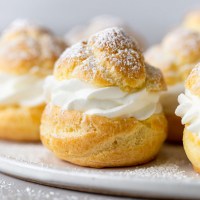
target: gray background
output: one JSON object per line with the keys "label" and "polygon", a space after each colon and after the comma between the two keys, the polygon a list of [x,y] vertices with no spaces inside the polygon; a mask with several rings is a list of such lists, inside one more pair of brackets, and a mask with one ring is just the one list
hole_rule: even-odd
{"label": "gray background", "polygon": [[188,10],[195,8],[200,8],[200,0],[0,0],[0,31],[9,23],[16,18],[28,18],[46,25],[52,28],[56,32],[63,35],[67,30],[74,25],[83,23],[96,15],[103,14],[111,14],[119,16],[126,20],[131,25],[145,36],[149,44],[152,44],[159,41],[167,31],[177,25]]}

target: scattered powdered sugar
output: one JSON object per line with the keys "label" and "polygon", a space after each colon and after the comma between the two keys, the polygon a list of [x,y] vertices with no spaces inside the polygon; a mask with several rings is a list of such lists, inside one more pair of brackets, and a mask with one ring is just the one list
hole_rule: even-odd
{"label": "scattered powdered sugar", "polygon": [[75,191],[59,189],[50,187],[43,186],[36,184],[26,182],[21,180],[17,180],[14,178],[9,177],[2,174],[0,174],[0,194],[1,200],[53,200],[95,200],[93,199],[100,200],[117,200],[122,198],[114,197],[109,197],[92,194],[76,192]]}
{"label": "scattered powdered sugar", "polygon": [[[169,33],[163,40],[160,45],[156,45],[148,50],[145,54],[145,60],[150,64],[159,68],[163,70],[165,77],[170,78],[185,79],[185,77],[181,77],[182,75],[187,74],[188,74],[193,67],[200,61],[200,33],[197,32],[183,27],[180,27]],[[169,70],[170,71],[178,72],[180,73],[175,73],[168,75]]]}
{"label": "scattered powdered sugar", "polygon": [[31,27],[35,27],[39,28],[39,26],[38,26],[32,22],[26,19],[17,19],[13,21],[5,31],[3,31],[3,34],[10,34],[12,32],[17,32],[23,30],[21,29],[26,29]]}
{"label": "scattered powdered sugar", "polygon": [[[17,161],[17,166],[22,165],[24,172],[28,170],[31,174],[31,170],[36,167],[40,169],[43,174],[47,174],[42,179],[48,184],[56,183],[56,186],[59,187],[59,183],[63,186],[70,187],[70,179],[66,179],[66,183],[63,178],[62,181],[57,175],[59,174],[64,177],[74,177],[73,185],[76,182],[78,188],[87,188],[87,184],[92,180],[98,185],[98,179],[101,183],[102,180],[109,181],[115,185],[116,181],[122,181],[123,183],[132,184],[131,186],[134,190],[135,181],[143,181],[150,184],[159,183],[161,187],[166,183],[176,185],[184,188],[190,183],[196,186],[200,186],[200,176],[193,171],[192,167],[185,154],[182,146],[170,145],[165,144],[158,156],[155,160],[146,164],[134,167],[99,169],[95,169],[76,166],[59,160],[50,152],[40,144],[29,144],[5,142],[0,141],[0,159],[3,164],[5,158],[9,160],[9,165],[13,165],[13,174],[15,174],[15,168],[16,164],[11,161]],[[0,177],[0,195],[2,200],[5,194],[12,195],[18,199],[25,197],[28,199],[55,199],[59,197],[65,199],[73,199],[72,196],[76,196],[75,192],[70,193],[66,190],[65,196],[60,190],[56,189],[46,190],[46,188],[42,186],[34,186],[34,188],[29,184],[24,188],[17,186],[12,183],[7,183]],[[48,175],[54,182],[49,182],[44,178]],[[24,173],[25,177],[29,178],[29,173]],[[1,167],[1,170],[7,172],[6,168]],[[38,174],[33,178],[37,181]],[[90,199],[90,195],[87,195],[86,199]],[[80,181],[84,178],[85,182]],[[83,197],[79,199],[84,199]]]}
{"label": "scattered powdered sugar", "polygon": [[25,20],[17,20],[12,23],[10,27],[3,32],[0,42],[0,53],[1,57],[4,57],[11,60],[24,60],[32,58],[37,58],[39,57],[44,59],[49,58],[51,58],[55,56],[58,57],[64,49],[65,47],[63,42],[49,31],[48,30],[29,21]]}
{"label": "scattered powdered sugar", "polygon": [[99,59],[108,60],[114,65],[126,66],[126,68],[131,68],[135,70],[141,68],[143,63],[141,63],[142,57],[141,53],[133,40],[127,36],[121,28],[113,27],[115,28],[109,28],[97,33],[90,37],[89,41],[88,42],[91,46],[94,52],[96,48],[100,50],[102,58],[101,56]]}
{"label": "scattered powdered sugar", "polygon": [[110,51],[112,52],[116,52],[116,50],[121,49],[121,50],[126,49],[137,49],[135,42],[129,37],[124,33],[123,29],[116,27],[112,27],[114,28],[109,28],[99,32],[90,37],[90,38],[88,42],[93,44],[95,48],[106,49],[112,50]]}
{"label": "scattered powdered sugar", "polygon": [[160,69],[153,67],[147,64],[146,65],[146,74],[147,72],[146,81],[146,85],[147,85],[146,87],[148,91],[156,92],[157,91],[166,90],[166,86],[164,80],[164,79],[160,70]]}
{"label": "scattered powdered sugar", "polygon": [[200,50],[200,33],[184,28],[179,28],[173,31],[164,38],[162,45],[163,49],[167,52],[176,53],[185,56],[189,55],[193,52],[194,52],[198,53]]}
{"label": "scattered powdered sugar", "polygon": [[83,173],[89,177],[99,175],[103,178],[104,176],[108,177],[131,178],[131,179],[138,178],[148,180],[147,178],[155,179],[155,181],[171,181],[183,183],[189,181],[195,182],[200,184],[199,175],[194,172],[190,163],[186,157],[182,146],[165,145],[161,151],[157,159],[144,165],[133,167],[110,169],[97,169],[85,168],[73,165],[59,160],[50,152],[46,149],[40,144],[21,144],[5,142],[0,142],[0,158],[5,157],[13,160],[13,159],[20,163],[26,163],[28,168],[29,165],[36,165],[41,167],[41,170],[50,169],[54,169],[64,173],[66,172],[73,173]]}
{"label": "scattered powdered sugar", "polygon": [[14,39],[15,40],[5,42],[0,45],[0,54],[2,57],[6,57],[7,59],[14,60],[22,59],[23,60],[30,59],[28,58],[40,56],[39,54],[38,47],[35,41],[31,38],[22,37],[18,37]]}
{"label": "scattered powdered sugar", "polygon": [[112,64],[115,64],[125,66],[123,65],[130,67],[137,67],[137,65],[132,65],[135,63],[139,65],[139,63],[137,63],[137,60],[140,59],[140,58],[137,51],[132,49],[129,50],[127,49],[122,50],[118,49],[116,54],[111,54],[110,59]]}
{"label": "scattered powdered sugar", "polygon": [[135,78],[135,73],[139,75],[142,68],[144,68],[143,57],[135,42],[127,36],[121,28],[113,27],[115,28],[109,28],[99,32],[91,36],[88,41],[83,41],[78,43],[67,49],[62,55],[60,59],[57,63],[57,66],[64,61],[70,65],[74,65],[74,61],[76,62],[76,66],[74,68],[73,74],[75,74],[79,71],[87,71],[91,72],[90,75],[90,80],[94,79],[97,73],[98,74],[108,81],[112,83],[113,80],[110,78],[108,70],[106,66],[105,67],[105,62],[110,63],[113,70],[115,71],[115,67],[117,67],[119,71],[124,72],[130,78]]}
{"label": "scattered powdered sugar", "polygon": [[66,49],[62,54],[60,58],[62,60],[70,59],[69,60],[76,58],[86,59],[89,55],[89,53],[87,49],[86,50],[86,45],[87,43],[83,41],[84,42],[80,42],[76,44],[75,44],[69,48]]}
{"label": "scattered powdered sugar", "polygon": [[[95,56],[91,56],[89,57],[82,62],[82,70],[84,71],[88,71],[86,72],[92,71],[92,73],[94,76],[94,78],[97,72],[97,69],[99,71],[103,71],[104,69],[100,64],[99,66],[97,62],[99,61],[93,57]],[[75,68],[74,73],[76,73],[76,69]],[[98,68],[98,69],[95,67],[98,65]]]}

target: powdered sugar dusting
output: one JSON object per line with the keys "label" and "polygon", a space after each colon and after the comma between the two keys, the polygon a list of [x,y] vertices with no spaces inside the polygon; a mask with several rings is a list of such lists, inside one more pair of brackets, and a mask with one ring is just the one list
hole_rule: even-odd
{"label": "powdered sugar dusting", "polygon": [[99,32],[91,36],[88,41],[84,41],[76,44],[66,50],[58,61],[56,66],[59,66],[63,61],[68,64],[69,67],[73,66],[73,70],[72,74],[74,75],[86,71],[91,76],[87,79],[92,81],[97,75],[101,77],[112,84],[116,84],[115,81],[111,77],[112,72],[118,71],[125,74],[129,78],[138,78],[144,72],[145,65],[144,67],[143,57],[135,42],[126,35],[122,29],[117,27],[112,27]]}
{"label": "powdered sugar dusting", "polygon": [[185,77],[189,74],[191,70],[200,60],[200,33],[182,27],[176,29],[168,34],[159,45],[156,45],[149,49],[145,54],[145,60],[150,64],[163,70],[167,83],[171,84],[171,80],[174,80],[178,82],[185,80]]}
{"label": "powdered sugar dusting", "polygon": [[93,194],[86,193],[82,193],[70,190],[66,190],[55,188],[40,185],[23,181],[21,180],[17,180],[8,176],[1,174],[0,175],[0,194],[1,200],[53,200],[103,200],[122,200],[121,198],[104,196]]}
{"label": "powdered sugar dusting", "polygon": [[[95,169],[76,166],[59,160],[50,152],[40,144],[33,144],[13,143],[0,141],[0,157],[1,163],[8,159],[10,164],[8,165],[13,165],[13,174],[15,174],[15,163],[12,162],[17,161],[17,166],[23,166],[22,175],[24,171],[31,172],[26,174],[27,179],[32,174],[31,170],[36,167],[39,168],[42,173],[47,175],[42,176],[44,181],[48,184],[56,183],[56,186],[59,187],[59,184],[70,187],[72,178],[74,175],[73,186],[77,184],[79,189],[85,186],[87,188],[92,187],[88,185],[92,180],[95,187],[101,188],[102,185],[98,184],[103,180],[108,181],[113,185],[113,189],[117,181],[120,185],[122,181],[126,185],[122,188],[126,188],[123,193],[126,193],[128,187],[134,190],[138,189],[135,184],[136,182],[140,183],[141,181],[148,185],[153,184],[159,185],[163,187],[167,184],[176,186],[175,188],[171,187],[171,191],[174,193],[177,188],[188,188],[191,184],[194,186],[193,191],[200,186],[200,174],[195,173],[190,163],[185,154],[182,146],[170,145],[165,144],[157,158],[153,161],[141,166],[121,168],[99,169]],[[27,186],[25,194],[35,195],[31,188]],[[0,179],[0,195],[1,193],[1,188],[5,185]],[[51,177],[52,182],[48,182],[45,177]],[[6,168],[1,167],[1,171],[6,171]],[[38,181],[38,174],[33,178]],[[42,199],[47,199],[42,196],[44,193],[40,193]],[[60,177],[71,177],[64,179],[61,180]],[[52,194],[52,198],[57,194]],[[103,190],[105,192],[105,184]],[[141,188],[139,189],[145,190],[145,188]],[[149,187],[146,187],[147,192]],[[117,191],[116,187],[115,190],[113,192]]]}
{"label": "powdered sugar dusting", "polygon": [[135,167],[120,168],[112,169],[97,169],[85,168],[73,165],[59,160],[52,154],[40,144],[21,144],[5,142],[0,141],[0,158],[5,157],[16,160],[20,163],[26,163],[28,167],[28,165],[37,165],[42,169],[40,170],[53,169],[57,170],[61,173],[68,172],[77,174],[82,173],[89,176],[94,176],[99,175],[103,177],[118,177],[124,179],[128,178],[133,179],[137,178],[144,179],[148,180],[149,179],[157,181],[170,181],[182,183],[190,181],[200,183],[199,175],[193,171],[192,167],[185,154],[182,146],[165,145],[161,152],[156,160],[147,164]]}
{"label": "powdered sugar dusting", "polygon": [[147,80],[146,78],[147,86],[147,90],[152,91],[157,91],[166,90],[166,86],[164,80],[164,79],[160,70],[161,69],[155,68],[153,67],[147,64],[146,64]]}
{"label": "powdered sugar dusting", "polygon": [[168,51],[174,53],[178,53],[181,55],[186,56],[191,54],[191,52],[199,52],[200,50],[200,34],[197,32],[187,29],[183,28],[179,28],[174,31],[166,36],[163,41],[163,47],[165,51]]}
{"label": "powdered sugar dusting", "polygon": [[69,48],[66,49],[62,54],[60,58],[61,58],[61,60],[71,59],[78,58],[84,59],[88,57],[89,55],[89,51],[87,49],[86,44],[88,43],[84,42],[80,42],[76,44],[75,44]]}
{"label": "powdered sugar dusting", "polygon": [[140,70],[144,67],[143,58],[141,53],[136,44],[132,39],[127,36],[121,28],[113,27],[115,28],[109,28],[99,32],[90,37],[89,41],[88,42],[94,52],[97,48],[101,53],[99,54],[101,55],[100,60],[106,60],[110,62],[113,67],[113,71],[115,67],[119,68],[120,71],[125,73],[131,78],[135,78],[133,77],[132,76],[134,71],[134,77],[137,73],[139,75]]}
{"label": "powdered sugar dusting", "polygon": [[111,50],[111,52],[115,53],[117,49],[123,50],[124,49],[137,49],[136,44],[132,39],[127,36],[121,28],[113,27],[115,28],[109,28],[99,32],[95,34],[89,39],[89,43],[91,43],[95,46],[94,47],[102,49],[107,49]]}
{"label": "powdered sugar dusting", "polygon": [[[184,28],[178,28],[170,33],[165,37],[160,45],[157,45],[149,49],[145,54],[146,61],[153,65],[154,65],[163,69],[168,68],[169,68],[173,65],[175,65],[179,64],[179,60],[183,58],[184,57],[188,57],[185,64],[189,64],[191,63],[187,63],[191,58],[192,62],[197,62],[200,58],[200,34],[197,32],[192,31]],[[179,69],[178,67],[177,70]]]}
{"label": "powdered sugar dusting", "polygon": [[39,56],[39,50],[37,45],[33,39],[31,38],[28,39],[24,37],[19,37],[9,42],[4,42],[0,43],[0,55],[10,60],[16,60],[20,59],[24,60],[29,59],[32,57],[36,57]]}
{"label": "powdered sugar dusting", "polygon": [[7,58],[7,59],[16,61],[17,60],[27,60],[31,59],[38,58],[46,59],[59,56],[65,47],[63,42],[46,29],[31,22],[27,20],[17,20],[12,23],[3,33],[0,42],[0,56],[3,58]]}
{"label": "powdered sugar dusting", "polygon": [[40,27],[38,26],[32,22],[26,19],[17,19],[13,21],[9,26],[3,33],[3,34],[7,34],[20,31],[24,29],[37,27],[38,28]]}

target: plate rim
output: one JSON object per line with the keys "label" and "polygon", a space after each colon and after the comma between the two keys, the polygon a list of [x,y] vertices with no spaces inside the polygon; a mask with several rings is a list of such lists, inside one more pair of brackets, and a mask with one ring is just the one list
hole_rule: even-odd
{"label": "plate rim", "polygon": [[102,175],[86,174],[83,172],[78,171],[75,173],[69,171],[59,170],[43,166],[38,165],[33,163],[28,163],[11,158],[0,156],[0,171],[6,174],[20,178],[32,182],[36,182],[45,185],[53,186],[55,187],[95,193],[105,194],[120,195],[132,197],[171,198],[176,198],[189,199],[187,198],[199,199],[200,195],[200,191],[199,188],[200,184],[188,182],[184,182],[181,184],[177,182],[162,181],[162,182],[155,181],[155,179],[149,180],[136,178],[132,179],[128,178],[121,179],[120,177],[108,177]]}

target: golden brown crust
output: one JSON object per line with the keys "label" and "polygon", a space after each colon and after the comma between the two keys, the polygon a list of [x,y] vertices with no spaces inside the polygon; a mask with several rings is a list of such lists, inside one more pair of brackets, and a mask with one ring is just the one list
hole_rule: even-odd
{"label": "golden brown crust", "polygon": [[39,129],[41,116],[44,108],[44,105],[39,106],[30,108],[26,107],[14,106],[9,105],[11,106],[0,106],[0,139],[10,140],[19,141],[27,141],[31,142],[34,141],[38,141],[40,140],[39,133]]}
{"label": "golden brown crust", "polygon": [[184,127],[181,123],[181,118],[173,114],[165,114],[166,118],[168,122],[168,128],[167,141],[172,142],[178,142],[178,143],[182,142],[183,135],[183,131]]}
{"label": "golden brown crust", "polygon": [[[18,75],[25,75],[30,74],[43,77],[50,74],[53,70],[54,63],[65,47],[64,43],[49,31],[43,27],[37,26],[28,22],[21,21],[16,23],[7,29],[2,35],[0,39],[0,73],[4,73]],[[0,105],[0,138],[3,139],[23,141],[39,141],[39,130],[40,120],[44,105],[42,105],[35,107],[26,107],[14,105],[10,105],[4,106]]]}
{"label": "golden brown crust", "polygon": [[43,114],[41,128],[41,139],[44,145],[56,154],[59,158],[82,166],[86,166],[98,168],[106,167],[129,166],[144,163],[155,157],[166,137],[166,133],[167,125],[166,120],[163,114],[157,114],[144,121],[139,121],[134,118],[116,118],[112,119],[104,117],[91,115],[89,116],[77,111],[63,111],[58,107],[48,104]]}
{"label": "golden brown crust", "polygon": [[155,91],[156,89],[160,90],[165,87],[165,84],[161,72],[155,70],[151,70],[150,73],[154,71],[155,72],[154,81],[148,77],[149,79],[147,80],[146,68],[142,54],[133,40],[128,37],[123,31],[122,29],[116,28],[111,28],[100,32],[90,37],[88,41],[85,41],[72,46],[65,51],[57,62],[55,67],[54,74],[57,80],[62,80],[76,78],[90,83],[97,86],[102,87],[113,86],[117,86],[124,91],[131,92],[138,89],[145,87],[149,82],[149,85],[146,87]]}
{"label": "golden brown crust", "polygon": [[146,87],[147,91],[149,91],[154,92],[167,90],[167,87],[163,76],[160,70],[160,69],[153,67],[148,64],[146,64]]}
{"label": "golden brown crust", "polygon": [[200,140],[198,135],[191,132],[187,130],[187,125],[184,130],[183,139],[183,141],[184,149],[188,158],[191,162],[194,168],[197,172],[200,172]]}
{"label": "golden brown crust", "polygon": [[145,54],[145,58],[146,62],[152,65],[161,69],[164,75],[166,81],[168,85],[173,85],[177,83],[185,80],[194,66],[200,61],[200,33],[190,30],[183,28],[178,28],[167,35],[163,40],[160,45],[154,46],[148,50]]}
{"label": "golden brown crust", "polygon": [[200,97],[200,64],[198,64],[191,72],[187,79],[186,80],[185,85],[186,89],[187,89],[193,94]]}
{"label": "golden brown crust", "polygon": [[[156,114],[144,121],[139,121],[134,118],[110,118],[92,115],[87,115],[78,111],[64,111],[59,107],[54,106],[50,103],[46,108],[43,114],[41,125],[41,139],[44,145],[56,154],[59,158],[79,165],[99,168],[104,167],[111,167],[135,165],[147,162],[155,157],[166,137],[167,122],[163,114]],[[134,42],[119,28],[110,28],[91,36],[89,40],[75,45],[65,51],[56,64],[54,75],[56,79],[61,80],[76,78],[100,87],[113,86],[117,86],[124,91],[130,92],[145,87],[149,91],[157,92],[166,89],[165,83],[160,70],[145,64],[141,53]]]}
{"label": "golden brown crust", "polygon": [[[183,83],[186,79],[191,71],[194,67],[200,60],[200,33],[184,28],[179,28],[166,35],[163,40],[160,44],[153,47],[148,50],[145,55],[146,62],[147,62],[161,69],[165,78],[166,82],[168,86],[173,86],[180,83]],[[173,114],[166,113],[166,117],[168,121],[168,135],[167,140],[173,142],[181,142],[183,133],[183,129],[184,127],[181,123],[181,119]],[[165,95],[169,94],[170,99],[170,92]],[[164,101],[168,101],[167,99]],[[175,107],[175,102],[174,105]]]}
{"label": "golden brown crust", "polygon": [[155,45],[148,49],[145,54],[145,61],[153,66],[158,67],[162,72],[165,78],[165,80],[168,85],[172,85],[177,83],[177,82],[181,81],[181,79],[177,72],[175,63],[174,62],[174,58],[169,55],[165,55],[161,46],[162,45]]}
{"label": "golden brown crust", "polygon": [[21,24],[23,25],[15,24],[13,25],[7,30],[2,34],[0,41],[0,72],[7,72],[5,73],[20,75],[29,73],[31,74],[35,74],[39,76],[44,76],[48,75],[52,72],[53,68],[55,62],[66,46],[63,41],[62,41],[51,33],[51,32],[44,28],[34,25],[27,23]]}

